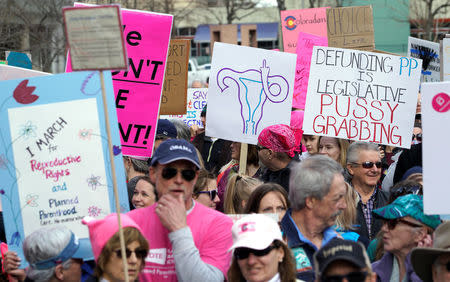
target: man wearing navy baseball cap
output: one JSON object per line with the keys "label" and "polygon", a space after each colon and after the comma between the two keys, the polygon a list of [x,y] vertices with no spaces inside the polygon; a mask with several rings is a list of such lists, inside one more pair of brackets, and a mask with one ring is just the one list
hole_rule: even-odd
{"label": "man wearing navy baseball cap", "polygon": [[133,210],[128,214],[141,228],[150,245],[149,255],[146,259],[146,265],[140,277],[143,281],[224,281],[230,260],[230,253],[226,252],[232,246],[232,238],[231,234],[232,220],[223,214],[195,202],[192,198],[193,191],[199,172],[200,164],[195,147],[187,141],[180,139],[169,139],[160,144],[152,158],[149,170],[149,177],[155,186],[159,199],[157,203],[149,207]]}

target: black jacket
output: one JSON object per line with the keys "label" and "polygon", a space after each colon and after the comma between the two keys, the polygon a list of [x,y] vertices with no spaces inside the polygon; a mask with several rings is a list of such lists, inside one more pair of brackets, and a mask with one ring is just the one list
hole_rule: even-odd
{"label": "black jacket", "polygon": [[[361,200],[357,204],[357,230],[354,231],[362,237],[367,238],[369,242],[374,239],[376,235],[380,230],[383,224],[382,219],[376,217],[372,214],[371,230],[371,234],[368,234],[368,231],[366,222],[363,211]],[[389,193],[385,192],[378,188],[374,188],[378,190],[377,191],[375,196],[374,209],[380,208],[388,204]]]}

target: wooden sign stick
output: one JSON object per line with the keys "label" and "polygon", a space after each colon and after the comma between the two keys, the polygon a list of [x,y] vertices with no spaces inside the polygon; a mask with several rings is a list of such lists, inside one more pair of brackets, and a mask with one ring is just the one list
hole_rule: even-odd
{"label": "wooden sign stick", "polygon": [[248,151],[248,144],[246,143],[241,143],[240,153],[239,168],[239,174],[240,174],[244,175],[246,172],[247,159]]}

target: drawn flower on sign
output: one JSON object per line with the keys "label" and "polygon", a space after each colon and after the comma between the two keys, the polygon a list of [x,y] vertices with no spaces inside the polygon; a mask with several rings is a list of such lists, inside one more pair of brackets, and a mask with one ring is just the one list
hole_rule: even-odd
{"label": "drawn flower on sign", "polygon": [[6,169],[7,167],[7,161],[5,156],[4,155],[0,155],[0,169]]}
{"label": "drawn flower on sign", "polygon": [[30,138],[31,137],[36,137],[36,132],[34,131],[38,128],[34,125],[33,125],[31,121],[27,121],[27,123],[21,126],[20,131],[20,136],[22,136],[26,139]]}
{"label": "drawn flower on sign", "polygon": [[86,180],[87,182],[89,187],[91,187],[91,189],[95,191],[98,188],[96,187],[101,185],[101,184],[99,180],[100,180],[100,176],[96,176],[92,175]]}
{"label": "drawn flower on sign", "polygon": [[78,135],[80,139],[85,140],[90,140],[92,135],[92,131],[94,130],[91,129],[82,129],[80,130]]}
{"label": "drawn flower on sign", "polygon": [[96,206],[91,206],[88,208],[88,212],[89,216],[94,217],[96,217],[100,215],[102,210],[102,209]]}
{"label": "drawn flower on sign", "polygon": [[9,242],[9,244],[19,246],[21,239],[21,235],[20,237],[19,231],[18,233],[17,231],[12,234],[11,239]]}
{"label": "drawn flower on sign", "polygon": [[4,189],[0,189],[0,194],[3,195],[5,194],[5,190]]}
{"label": "drawn flower on sign", "polygon": [[120,146],[113,145],[113,152],[114,156],[116,156],[120,154],[121,153],[121,149]]}
{"label": "drawn flower on sign", "polygon": [[26,199],[26,205],[33,207],[37,207],[38,205],[39,204],[35,201],[40,197],[38,195],[28,194],[25,199]]}

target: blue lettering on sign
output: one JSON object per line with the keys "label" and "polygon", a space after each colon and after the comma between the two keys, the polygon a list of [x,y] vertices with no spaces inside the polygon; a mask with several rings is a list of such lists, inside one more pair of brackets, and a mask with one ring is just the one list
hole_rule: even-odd
{"label": "blue lettering on sign", "polygon": [[202,108],[206,105],[206,101],[194,101],[193,105],[194,109],[204,109]]}

